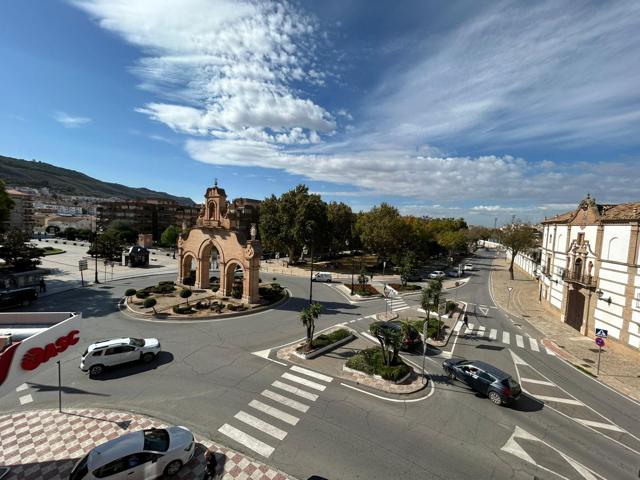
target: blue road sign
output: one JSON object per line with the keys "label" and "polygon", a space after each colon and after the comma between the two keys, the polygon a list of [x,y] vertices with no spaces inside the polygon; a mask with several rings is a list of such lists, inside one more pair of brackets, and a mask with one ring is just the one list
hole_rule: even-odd
{"label": "blue road sign", "polygon": [[596,328],[596,332],[595,335],[596,337],[607,338],[608,336],[608,330],[600,328]]}
{"label": "blue road sign", "polygon": [[604,339],[602,337],[598,337],[595,339],[595,343],[600,347],[603,347],[605,344]]}

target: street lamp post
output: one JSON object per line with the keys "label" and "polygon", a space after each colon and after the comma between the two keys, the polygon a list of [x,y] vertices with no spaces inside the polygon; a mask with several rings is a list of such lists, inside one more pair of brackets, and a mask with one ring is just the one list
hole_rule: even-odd
{"label": "street lamp post", "polygon": [[427,342],[428,334],[429,312],[428,310],[427,312],[427,316],[424,323],[423,324],[423,354],[422,369],[422,373],[423,383],[425,383],[425,362],[428,343]]}
{"label": "street lamp post", "polygon": [[308,248],[306,245],[303,248],[303,254],[306,256],[309,252],[310,254],[310,258],[311,264],[310,275],[309,296],[309,305],[313,304],[312,303],[313,281],[313,250]]}
{"label": "street lamp post", "polygon": [[[354,260],[353,255],[351,249],[349,252],[352,260],[351,279],[351,296],[355,295],[354,294]],[[349,242],[347,239],[346,242],[345,241],[347,247],[349,246]]]}
{"label": "street lamp post", "polygon": [[98,277],[98,230],[96,225],[96,230],[94,233],[94,242],[95,268],[95,276],[94,281],[96,284],[100,283]]}

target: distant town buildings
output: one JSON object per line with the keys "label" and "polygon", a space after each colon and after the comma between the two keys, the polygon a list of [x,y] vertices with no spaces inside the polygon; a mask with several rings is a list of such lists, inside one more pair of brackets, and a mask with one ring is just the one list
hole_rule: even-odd
{"label": "distant town buildings", "polygon": [[540,291],[541,300],[560,314],[560,319],[585,335],[594,336],[596,329],[606,329],[609,337],[636,348],[640,348],[640,274],[639,270],[640,252],[639,230],[640,226],[640,202],[611,205],[599,204],[588,195],[579,205],[577,209],[543,221]]}

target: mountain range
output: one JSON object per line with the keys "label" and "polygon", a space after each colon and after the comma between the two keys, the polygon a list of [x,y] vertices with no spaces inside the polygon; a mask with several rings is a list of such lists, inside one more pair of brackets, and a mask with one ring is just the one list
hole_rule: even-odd
{"label": "mountain range", "polygon": [[0,155],[0,179],[7,185],[37,188],[48,187],[51,193],[107,198],[112,197],[134,200],[138,199],[159,198],[171,199],[183,205],[192,205],[196,204],[190,198],[174,196],[165,192],[160,192],[144,188],[135,188],[116,183],[106,182],[96,179],[77,171],[34,160],[30,161]]}

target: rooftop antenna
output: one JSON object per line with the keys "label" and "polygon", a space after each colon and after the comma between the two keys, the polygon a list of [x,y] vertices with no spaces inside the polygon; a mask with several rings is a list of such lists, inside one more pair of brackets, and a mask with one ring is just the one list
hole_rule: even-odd
{"label": "rooftop antenna", "polygon": [[217,187],[218,185],[218,179],[216,178],[214,178],[214,187]]}

